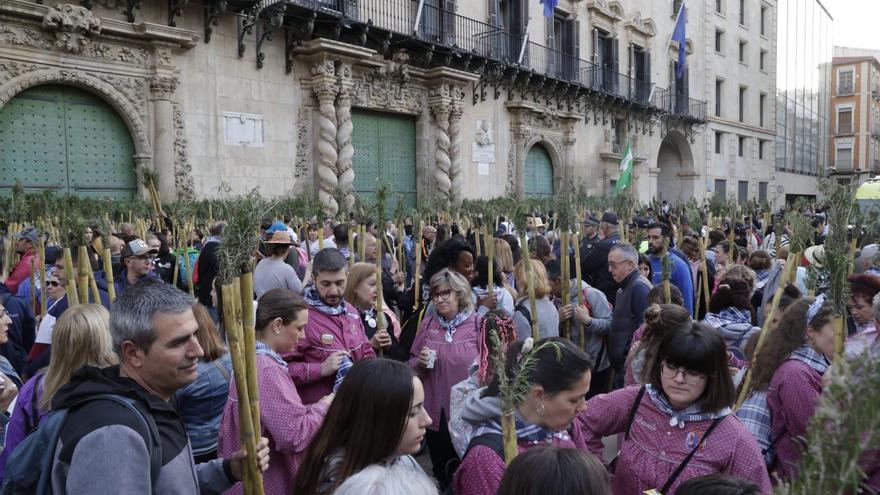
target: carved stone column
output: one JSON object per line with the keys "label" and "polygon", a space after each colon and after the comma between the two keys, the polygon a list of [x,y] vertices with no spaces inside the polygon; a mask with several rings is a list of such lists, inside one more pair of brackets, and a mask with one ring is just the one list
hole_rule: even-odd
{"label": "carved stone column", "polygon": [[434,180],[438,199],[452,201],[452,179],[451,174],[452,162],[450,156],[450,147],[451,143],[449,134],[450,116],[452,109],[451,100],[449,96],[449,88],[444,84],[431,89],[429,100],[429,106],[434,119],[435,147],[434,157],[436,167],[434,173]]}
{"label": "carved stone column", "polygon": [[338,151],[336,165],[338,177],[338,187],[343,193],[346,208],[350,210],[354,207],[355,197],[353,190],[353,184],[355,176],[353,165],[354,148],[352,142],[353,126],[351,114],[351,91],[354,85],[352,78],[352,64],[340,63],[337,67],[339,90],[336,106],[337,130],[336,141]]}
{"label": "carved stone column", "polygon": [[450,169],[449,173],[451,184],[451,195],[450,199],[457,204],[461,202],[461,194],[463,187],[463,172],[461,152],[461,125],[463,110],[460,100],[453,100],[451,109],[449,122],[450,156]]}
{"label": "carved stone column", "polygon": [[335,194],[339,184],[337,169],[337,118],[335,101],[339,90],[335,74],[335,63],[331,60],[326,60],[312,65],[311,72],[313,76],[308,82],[318,101],[318,111],[316,116],[318,135],[316,150],[316,157],[317,195],[325,210],[328,215],[335,216],[339,210],[339,206],[335,198]]}
{"label": "carved stone column", "polygon": [[174,121],[173,95],[178,85],[178,81],[175,77],[163,76],[157,76],[151,80],[151,98],[153,102],[154,118],[153,163],[153,170],[157,177],[158,182],[156,186],[163,202],[172,202],[176,200],[176,181],[174,143],[175,136]]}
{"label": "carved stone column", "polygon": [[515,197],[520,200],[524,199],[525,189],[524,180],[526,156],[527,151],[526,146],[526,142],[530,136],[529,132],[521,128],[513,130],[512,134],[514,141],[513,143],[515,160],[514,163]]}

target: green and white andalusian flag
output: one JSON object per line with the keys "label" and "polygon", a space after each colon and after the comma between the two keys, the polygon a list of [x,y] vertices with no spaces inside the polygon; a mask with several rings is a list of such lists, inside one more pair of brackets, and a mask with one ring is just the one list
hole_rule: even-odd
{"label": "green and white andalusian flag", "polygon": [[615,185],[614,192],[616,194],[631,186],[634,161],[633,160],[632,147],[628,141],[626,150],[621,160],[619,177]]}

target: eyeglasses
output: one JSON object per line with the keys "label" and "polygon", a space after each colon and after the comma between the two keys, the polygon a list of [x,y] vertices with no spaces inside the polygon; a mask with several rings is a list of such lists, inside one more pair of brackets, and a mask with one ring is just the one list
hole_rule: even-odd
{"label": "eyeglasses", "polygon": [[46,282],[47,286],[53,287],[57,287],[61,286],[60,282],[52,280]]}
{"label": "eyeglasses", "polygon": [[679,373],[681,373],[686,383],[692,385],[696,385],[706,378],[706,374],[686,369],[682,367],[675,367],[663,360],[661,367],[661,374],[666,378],[673,379],[677,377]]}
{"label": "eyeglasses", "polygon": [[449,299],[452,293],[452,290],[448,289],[446,290],[439,291],[431,295],[431,299],[435,301],[440,300],[445,300]]}
{"label": "eyeglasses", "polygon": [[616,262],[608,260],[608,265],[611,269],[615,269],[619,266],[623,265],[625,263],[632,262],[632,260],[625,260]]}
{"label": "eyeglasses", "polygon": [[134,259],[148,262],[149,263],[155,263],[158,257],[154,256],[136,256],[132,258]]}
{"label": "eyeglasses", "polygon": [[12,315],[4,308],[0,308],[0,319],[9,318],[10,320],[12,319]]}

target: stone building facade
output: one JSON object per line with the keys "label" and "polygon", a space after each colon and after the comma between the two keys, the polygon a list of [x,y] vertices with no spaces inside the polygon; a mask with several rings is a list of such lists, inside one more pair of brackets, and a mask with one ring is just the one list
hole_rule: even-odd
{"label": "stone building facade", "polygon": [[[550,17],[538,2],[522,0],[320,0],[167,2],[108,0],[53,5],[24,0],[0,0],[0,193],[20,177],[27,188],[65,190],[81,194],[120,196],[143,192],[139,181],[126,175],[141,170],[155,171],[163,200],[211,197],[258,188],[267,197],[314,193],[332,213],[385,183],[408,204],[433,196],[451,200],[509,195],[528,197],[579,191],[601,196],[612,192],[623,151],[631,144],[635,163],[634,190],[642,200],[704,198],[721,169],[712,165],[710,132],[705,96],[718,64],[701,52],[707,45],[704,21],[711,2],[688,2],[688,70],[683,78],[674,77],[678,46],[670,40],[678,2],[586,0],[561,0]],[[30,143],[9,123],[24,122],[36,130],[47,113],[58,116],[60,133],[48,131]],[[746,166],[722,173],[755,178],[755,170]],[[131,143],[112,143],[122,127]],[[759,74],[754,92],[771,82]],[[29,183],[38,167],[46,175]],[[35,151],[53,149],[50,159]],[[757,195],[756,185],[749,187],[749,198]],[[763,136],[771,130],[750,129]]]}
{"label": "stone building facade", "polygon": [[830,136],[828,149],[831,172],[839,181],[852,182],[860,184],[880,173],[880,58],[880,52],[868,52],[860,55],[840,56],[837,52],[845,53],[849,50],[845,47],[835,47],[830,88],[831,92]]}

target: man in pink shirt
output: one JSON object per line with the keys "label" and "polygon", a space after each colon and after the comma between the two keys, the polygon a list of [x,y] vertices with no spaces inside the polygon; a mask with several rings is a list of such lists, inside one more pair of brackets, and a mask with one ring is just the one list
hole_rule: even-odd
{"label": "man in pink shirt", "polygon": [[339,250],[327,247],[316,254],[312,262],[313,284],[304,289],[303,297],[308,304],[309,316],[304,338],[300,340],[291,355],[288,370],[296,385],[304,404],[312,404],[333,391],[334,384],[345,373],[338,373],[345,361],[347,370],[349,364],[363,359],[375,357],[375,352],[368,342],[358,310],[342,298],[347,278],[347,260]]}
{"label": "man in pink shirt", "polygon": [[35,273],[38,273],[41,268],[41,261],[35,257],[34,249],[40,235],[39,231],[32,227],[27,227],[18,233],[14,234],[16,252],[21,256],[20,261],[16,264],[5,283],[12,294],[16,294],[20,284],[30,276],[31,264],[33,259]]}

